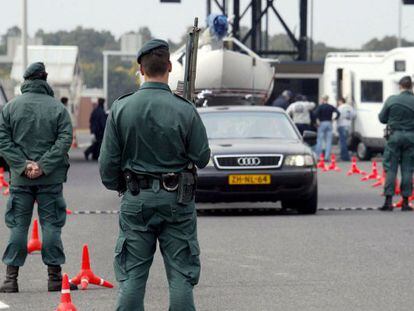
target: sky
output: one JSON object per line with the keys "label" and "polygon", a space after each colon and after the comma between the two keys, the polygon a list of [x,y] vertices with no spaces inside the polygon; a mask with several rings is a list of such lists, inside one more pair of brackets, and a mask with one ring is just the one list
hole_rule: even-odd
{"label": "sky", "polygon": [[[161,4],[159,0],[28,0],[28,24],[29,34],[33,35],[40,27],[45,31],[70,30],[77,26],[90,27],[100,30],[108,30],[118,37],[125,32],[138,29],[143,26],[148,26],[155,37],[166,38],[178,41],[189,25],[191,25],[195,16],[200,17],[203,26],[206,13],[206,0],[182,0],[180,4]],[[359,48],[362,44],[375,37],[381,38],[387,35],[396,35],[398,27],[398,12],[399,0],[313,0],[314,14],[313,32],[315,41],[322,41],[331,46],[350,48]],[[22,0],[0,0],[0,34],[4,33],[9,27],[21,24],[21,18]],[[277,0],[273,2],[289,26],[297,35],[299,30],[299,0]],[[414,6],[404,6],[402,15],[403,37],[414,41]],[[283,29],[273,16],[270,21],[270,27],[271,33],[280,33]],[[249,25],[249,18],[242,24]],[[241,0],[242,4],[248,3],[246,0]],[[218,12],[217,8],[213,7],[213,12]],[[308,0],[310,6],[312,0]]]}

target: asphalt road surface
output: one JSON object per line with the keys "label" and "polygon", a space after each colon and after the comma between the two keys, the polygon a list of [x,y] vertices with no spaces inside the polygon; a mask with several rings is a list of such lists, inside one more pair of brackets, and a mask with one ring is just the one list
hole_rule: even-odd
{"label": "asphalt road surface", "polygon": [[[239,311],[356,310],[414,310],[414,213],[403,213],[397,210],[391,213],[383,213],[372,209],[382,204],[381,190],[372,188],[371,183],[362,183],[357,176],[347,177],[344,172],[319,173],[320,209],[317,215],[303,216],[292,213],[281,213],[266,209],[279,206],[271,203],[243,204],[201,205],[198,208],[222,207],[226,210],[202,213],[199,217],[199,237],[202,250],[202,274],[199,286],[194,290],[198,310],[235,310]],[[118,231],[118,216],[107,212],[84,214],[93,211],[117,211],[119,199],[116,194],[105,190],[100,184],[96,162],[85,162],[80,151],[72,154],[72,165],[68,182],[65,187],[65,195],[69,208],[76,213],[68,217],[63,236],[67,259],[64,269],[72,277],[80,270],[81,247],[85,243],[89,243],[92,269],[99,275],[116,284],[112,268],[113,249]],[[20,294],[0,294],[0,311],[8,305],[8,310],[55,310],[60,300],[60,293],[46,293],[47,273],[39,255],[30,255],[21,271],[19,280]],[[147,286],[146,311],[168,310],[168,289],[161,255],[157,253]],[[72,292],[72,300],[79,310],[99,311],[114,310],[117,290],[101,288],[91,285],[88,290]],[[0,225],[0,248],[3,252],[7,239],[8,231],[2,219]],[[6,198],[1,196],[0,205],[4,214]],[[0,279],[4,278],[4,267],[0,271]],[[340,164],[345,171],[350,164]],[[369,163],[363,163],[361,167],[368,169]]]}

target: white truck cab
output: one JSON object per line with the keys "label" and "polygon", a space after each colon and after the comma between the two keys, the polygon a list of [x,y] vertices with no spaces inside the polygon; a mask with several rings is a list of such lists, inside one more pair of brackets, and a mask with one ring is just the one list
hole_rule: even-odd
{"label": "white truck cab", "polygon": [[369,159],[374,152],[382,152],[385,144],[384,135],[384,125],[379,122],[378,115],[386,99],[391,95],[399,93],[398,81],[405,75],[414,76],[414,48],[399,48],[386,52],[359,52],[329,53],[325,60],[322,94],[328,95],[333,100],[343,96],[348,103],[353,105],[356,111],[356,118],[353,124],[351,139],[351,149],[356,150],[359,159]]}

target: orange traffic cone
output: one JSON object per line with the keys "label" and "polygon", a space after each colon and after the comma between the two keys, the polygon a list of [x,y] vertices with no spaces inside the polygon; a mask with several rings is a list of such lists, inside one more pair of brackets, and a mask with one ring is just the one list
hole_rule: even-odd
{"label": "orange traffic cone", "polygon": [[41,251],[42,247],[42,243],[39,238],[38,225],[38,220],[36,219],[34,219],[31,238],[28,243],[27,247],[28,249],[28,253],[30,254],[36,251]]}
{"label": "orange traffic cone", "polygon": [[377,178],[377,182],[376,182],[371,186],[374,187],[378,187],[383,186],[385,185],[386,175],[385,170],[383,170],[381,175]]}
{"label": "orange traffic cone", "polygon": [[7,188],[6,189],[3,193],[4,196],[6,196],[10,194],[10,188],[9,187]]}
{"label": "orange traffic cone", "polygon": [[92,284],[101,286],[109,288],[113,288],[113,285],[109,282],[95,275],[91,269],[90,264],[88,245],[84,243],[83,248],[82,259],[81,270],[76,277],[75,277],[69,281],[76,285],[81,285],[81,289],[83,290],[87,289],[89,283]]}
{"label": "orange traffic cone", "polygon": [[395,195],[400,195],[401,193],[401,187],[399,179],[397,178],[395,182]]}
{"label": "orange traffic cone", "polygon": [[338,172],[342,170],[337,166],[336,157],[333,153],[331,156],[331,161],[330,165],[324,168],[323,170],[326,171],[336,171]]}
{"label": "orange traffic cone", "polygon": [[323,153],[322,153],[319,158],[319,160],[317,164],[317,168],[321,168],[321,169],[325,170],[326,167],[325,162],[325,158]]}
{"label": "orange traffic cone", "polygon": [[380,176],[378,172],[377,163],[378,162],[374,161],[372,163],[372,168],[371,173],[365,176],[361,179],[361,181],[365,181],[378,179]]}
{"label": "orange traffic cone", "polygon": [[73,136],[71,148],[78,148],[78,145],[76,133],[76,129],[73,129]]}
{"label": "orange traffic cone", "polygon": [[0,190],[4,187],[6,188],[4,192],[3,193],[4,196],[10,195],[9,184],[4,178],[4,173],[5,171],[3,167],[0,167]]}
{"label": "orange traffic cone", "polygon": [[[401,197],[400,201],[399,201],[396,203],[392,205],[397,208],[401,208],[403,203],[403,199]],[[413,193],[408,199],[410,207],[412,207],[414,206],[410,203],[414,201],[414,191]]]}
{"label": "orange traffic cone", "polygon": [[4,187],[8,188],[9,187],[9,183],[4,179],[4,173],[5,171],[3,167],[0,167],[0,188]]}
{"label": "orange traffic cone", "polygon": [[347,174],[347,176],[349,176],[355,174],[360,174],[365,175],[366,173],[361,170],[357,167],[357,161],[356,157],[352,157],[352,162],[351,167]]}
{"label": "orange traffic cone", "polygon": [[65,272],[65,274],[63,274],[62,284],[61,295],[61,299],[60,303],[57,308],[56,311],[77,311],[77,309],[73,303],[72,303],[69,283],[68,276]]}

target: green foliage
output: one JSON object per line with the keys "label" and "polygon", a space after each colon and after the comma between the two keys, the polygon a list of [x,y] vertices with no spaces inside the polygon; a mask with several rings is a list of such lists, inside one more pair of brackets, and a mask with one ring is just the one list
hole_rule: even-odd
{"label": "green foliage", "polygon": [[0,79],[7,79],[10,75],[12,64],[0,64]]}
{"label": "green foliage", "polygon": [[14,37],[19,36],[21,35],[21,31],[19,27],[18,26],[14,26],[9,28],[8,28],[5,34],[1,36],[0,49],[0,55],[8,53],[7,52],[7,37]]}
{"label": "green foliage", "polygon": [[[362,50],[367,51],[387,51],[397,47],[398,40],[396,36],[385,36],[384,38],[380,40],[377,38],[372,39],[366,43],[362,46]],[[409,46],[413,46],[414,42],[411,42],[404,39],[402,39],[402,43],[401,41],[403,47]]]}
{"label": "green foliage", "polygon": [[51,33],[46,33],[42,30],[39,30],[35,35],[43,38],[43,43],[46,45],[75,45],[79,47],[79,56],[82,70],[84,74],[85,83],[89,88],[98,87],[102,87],[102,72],[103,60],[102,51],[107,50],[119,50],[119,43],[116,41],[114,36],[108,31],[98,31],[88,28],[79,27],[71,31],[59,31]]}
{"label": "green foliage", "polygon": [[109,66],[108,85],[108,102],[110,106],[118,97],[125,94],[136,91],[138,87],[138,82],[134,74],[138,71],[138,67],[135,60],[123,60],[117,57],[110,58]]}

